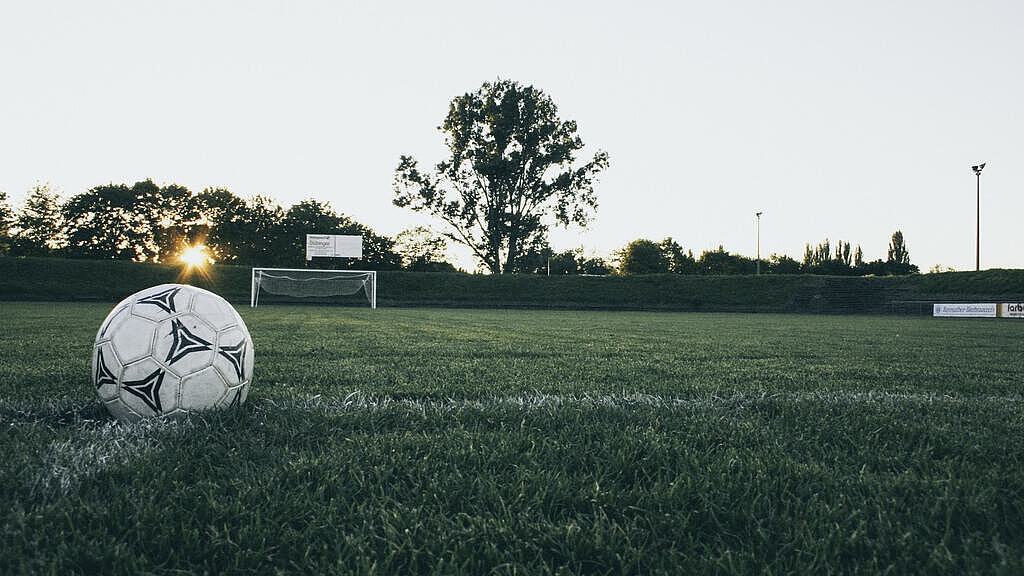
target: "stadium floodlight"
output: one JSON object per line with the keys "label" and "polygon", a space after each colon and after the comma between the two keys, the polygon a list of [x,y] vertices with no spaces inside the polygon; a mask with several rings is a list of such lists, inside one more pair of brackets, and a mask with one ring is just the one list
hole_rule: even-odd
{"label": "stadium floodlight", "polygon": [[760,227],[761,215],[763,214],[762,210],[755,213],[757,221],[756,244],[756,257],[757,275],[760,275],[760,266],[761,262],[760,255]]}
{"label": "stadium floodlight", "polygon": [[363,291],[372,309],[376,309],[377,275],[376,271],[264,268],[252,268],[251,307],[257,307],[261,292],[274,295],[296,298],[323,298],[354,295]]}
{"label": "stadium floodlight", "polygon": [[986,164],[987,163],[981,163],[978,165],[971,166],[976,176],[977,185],[976,188],[976,271],[980,271],[980,175]]}

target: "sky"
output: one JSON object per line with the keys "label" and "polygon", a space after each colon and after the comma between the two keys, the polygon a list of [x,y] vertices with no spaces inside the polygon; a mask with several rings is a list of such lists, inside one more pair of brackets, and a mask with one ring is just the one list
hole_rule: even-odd
{"label": "sky", "polygon": [[[696,253],[716,247],[754,257],[756,242],[755,212],[761,211],[761,254],[784,253],[800,260],[805,243],[842,240],[862,245],[866,259],[884,258],[890,234],[902,230],[914,264],[968,270],[975,266],[975,179],[970,165],[988,162],[981,179],[982,268],[1024,267],[1024,1],[750,1],[729,2],[267,2],[46,2],[3,2],[0,9],[0,188],[19,203],[29,188],[44,181],[69,196],[109,182],[129,184],[146,178],[191,188],[225,187],[240,195],[267,194],[286,206],[313,197],[387,235],[421,224],[444,230],[440,222],[392,205],[392,179],[400,154],[410,154],[429,167],[444,159],[443,135],[437,130],[452,98],[499,77],[533,85],[551,95],[563,119],[576,120],[588,154],[605,149],[612,160],[596,187],[600,206],[589,228],[552,231],[551,246],[606,257],[633,239],[671,237]],[[466,250],[452,251],[459,265],[473,268]]]}

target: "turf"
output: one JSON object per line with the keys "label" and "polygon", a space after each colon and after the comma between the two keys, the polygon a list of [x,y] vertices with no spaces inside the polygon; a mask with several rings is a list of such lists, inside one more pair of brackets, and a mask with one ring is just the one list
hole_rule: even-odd
{"label": "turf", "polygon": [[257,349],[257,380],[243,409],[181,421],[123,425],[110,421],[96,401],[88,379],[89,346],[109,304],[0,304],[0,573],[609,573],[1020,573],[1024,568],[1024,406],[1023,322],[1004,320],[661,313],[364,309],[277,307],[243,310]]}

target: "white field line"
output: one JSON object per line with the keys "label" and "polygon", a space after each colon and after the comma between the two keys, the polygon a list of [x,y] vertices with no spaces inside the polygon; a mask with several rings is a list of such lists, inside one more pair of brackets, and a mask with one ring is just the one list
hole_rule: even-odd
{"label": "white field line", "polygon": [[484,411],[490,409],[523,410],[581,409],[613,409],[626,410],[644,408],[675,410],[716,409],[779,403],[802,403],[823,405],[906,404],[963,405],[1022,403],[1024,399],[1023,395],[974,395],[954,396],[930,393],[833,392],[736,393],[711,395],[669,396],[635,393],[601,394],[548,394],[536,392],[527,394],[487,397],[475,399],[453,398],[397,398],[386,395],[367,395],[356,391],[343,398],[326,398],[321,395],[283,400],[275,399],[263,399],[256,402],[256,410],[290,409],[332,411],[413,411],[417,412]]}
{"label": "white field line", "polygon": [[[279,409],[350,411],[439,411],[504,409],[508,410],[593,409],[714,409],[790,403],[811,404],[826,406],[886,404],[945,405],[1018,404],[1024,402],[1024,394],[998,395],[983,394],[947,395],[938,393],[835,391],[762,393],[758,392],[706,393],[677,396],[635,393],[583,394],[550,394],[541,392],[473,398],[410,398],[354,391],[343,397],[326,397],[319,395],[304,397],[250,399],[246,406],[262,413]],[[146,421],[131,425],[114,423],[98,403],[86,401],[81,403],[33,402],[0,400],[0,427],[30,424],[87,429],[110,426],[117,430],[133,430],[135,426],[152,426]],[[164,426],[189,426],[190,418],[162,421]]]}
{"label": "white field line", "polygon": [[157,450],[169,431],[183,428],[179,422],[158,420],[127,424],[111,420],[104,422],[86,422],[76,428],[77,434],[70,438],[51,442],[43,456],[43,463],[30,480],[33,493],[67,495],[84,479],[109,468],[125,465],[138,458]]}

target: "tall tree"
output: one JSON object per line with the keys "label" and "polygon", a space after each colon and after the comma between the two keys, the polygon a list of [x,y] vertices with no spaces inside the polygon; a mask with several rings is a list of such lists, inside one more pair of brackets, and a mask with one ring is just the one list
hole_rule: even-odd
{"label": "tall tree", "polygon": [[64,222],[59,194],[50,188],[49,184],[37,184],[29,192],[16,219],[16,232],[15,249],[19,255],[42,255],[49,254],[63,247],[65,243]]}
{"label": "tall tree", "polygon": [[902,232],[897,230],[891,237],[887,253],[887,258],[885,266],[889,274],[909,274],[919,272],[918,266],[911,264],[909,252],[906,246]]}
{"label": "tall tree", "polygon": [[670,237],[667,237],[660,242],[659,246],[665,259],[670,273],[679,274],[692,274],[697,272],[697,264],[692,252],[684,252],[683,247]]}
{"label": "tall tree", "polygon": [[891,237],[887,253],[887,262],[899,265],[910,265],[910,260],[909,251],[907,250],[902,232],[897,230]]}
{"label": "tall tree", "polygon": [[394,178],[394,205],[437,216],[449,226],[447,237],[470,248],[491,273],[515,272],[522,261],[522,255],[546,236],[546,221],[566,226],[572,223],[585,227],[597,205],[594,187],[598,174],[608,166],[608,154],[600,150],[587,162],[577,166],[577,155],[584,146],[574,121],[562,121],[550,97],[540,90],[508,80],[484,83],[477,91],[454,98],[441,127],[450,156],[436,165],[432,173],[420,170],[417,161],[409,156],[401,156]]}
{"label": "tall tree", "polygon": [[10,249],[11,233],[11,228],[15,221],[13,209],[10,203],[6,192],[0,190],[0,255],[4,255],[8,253]]}

